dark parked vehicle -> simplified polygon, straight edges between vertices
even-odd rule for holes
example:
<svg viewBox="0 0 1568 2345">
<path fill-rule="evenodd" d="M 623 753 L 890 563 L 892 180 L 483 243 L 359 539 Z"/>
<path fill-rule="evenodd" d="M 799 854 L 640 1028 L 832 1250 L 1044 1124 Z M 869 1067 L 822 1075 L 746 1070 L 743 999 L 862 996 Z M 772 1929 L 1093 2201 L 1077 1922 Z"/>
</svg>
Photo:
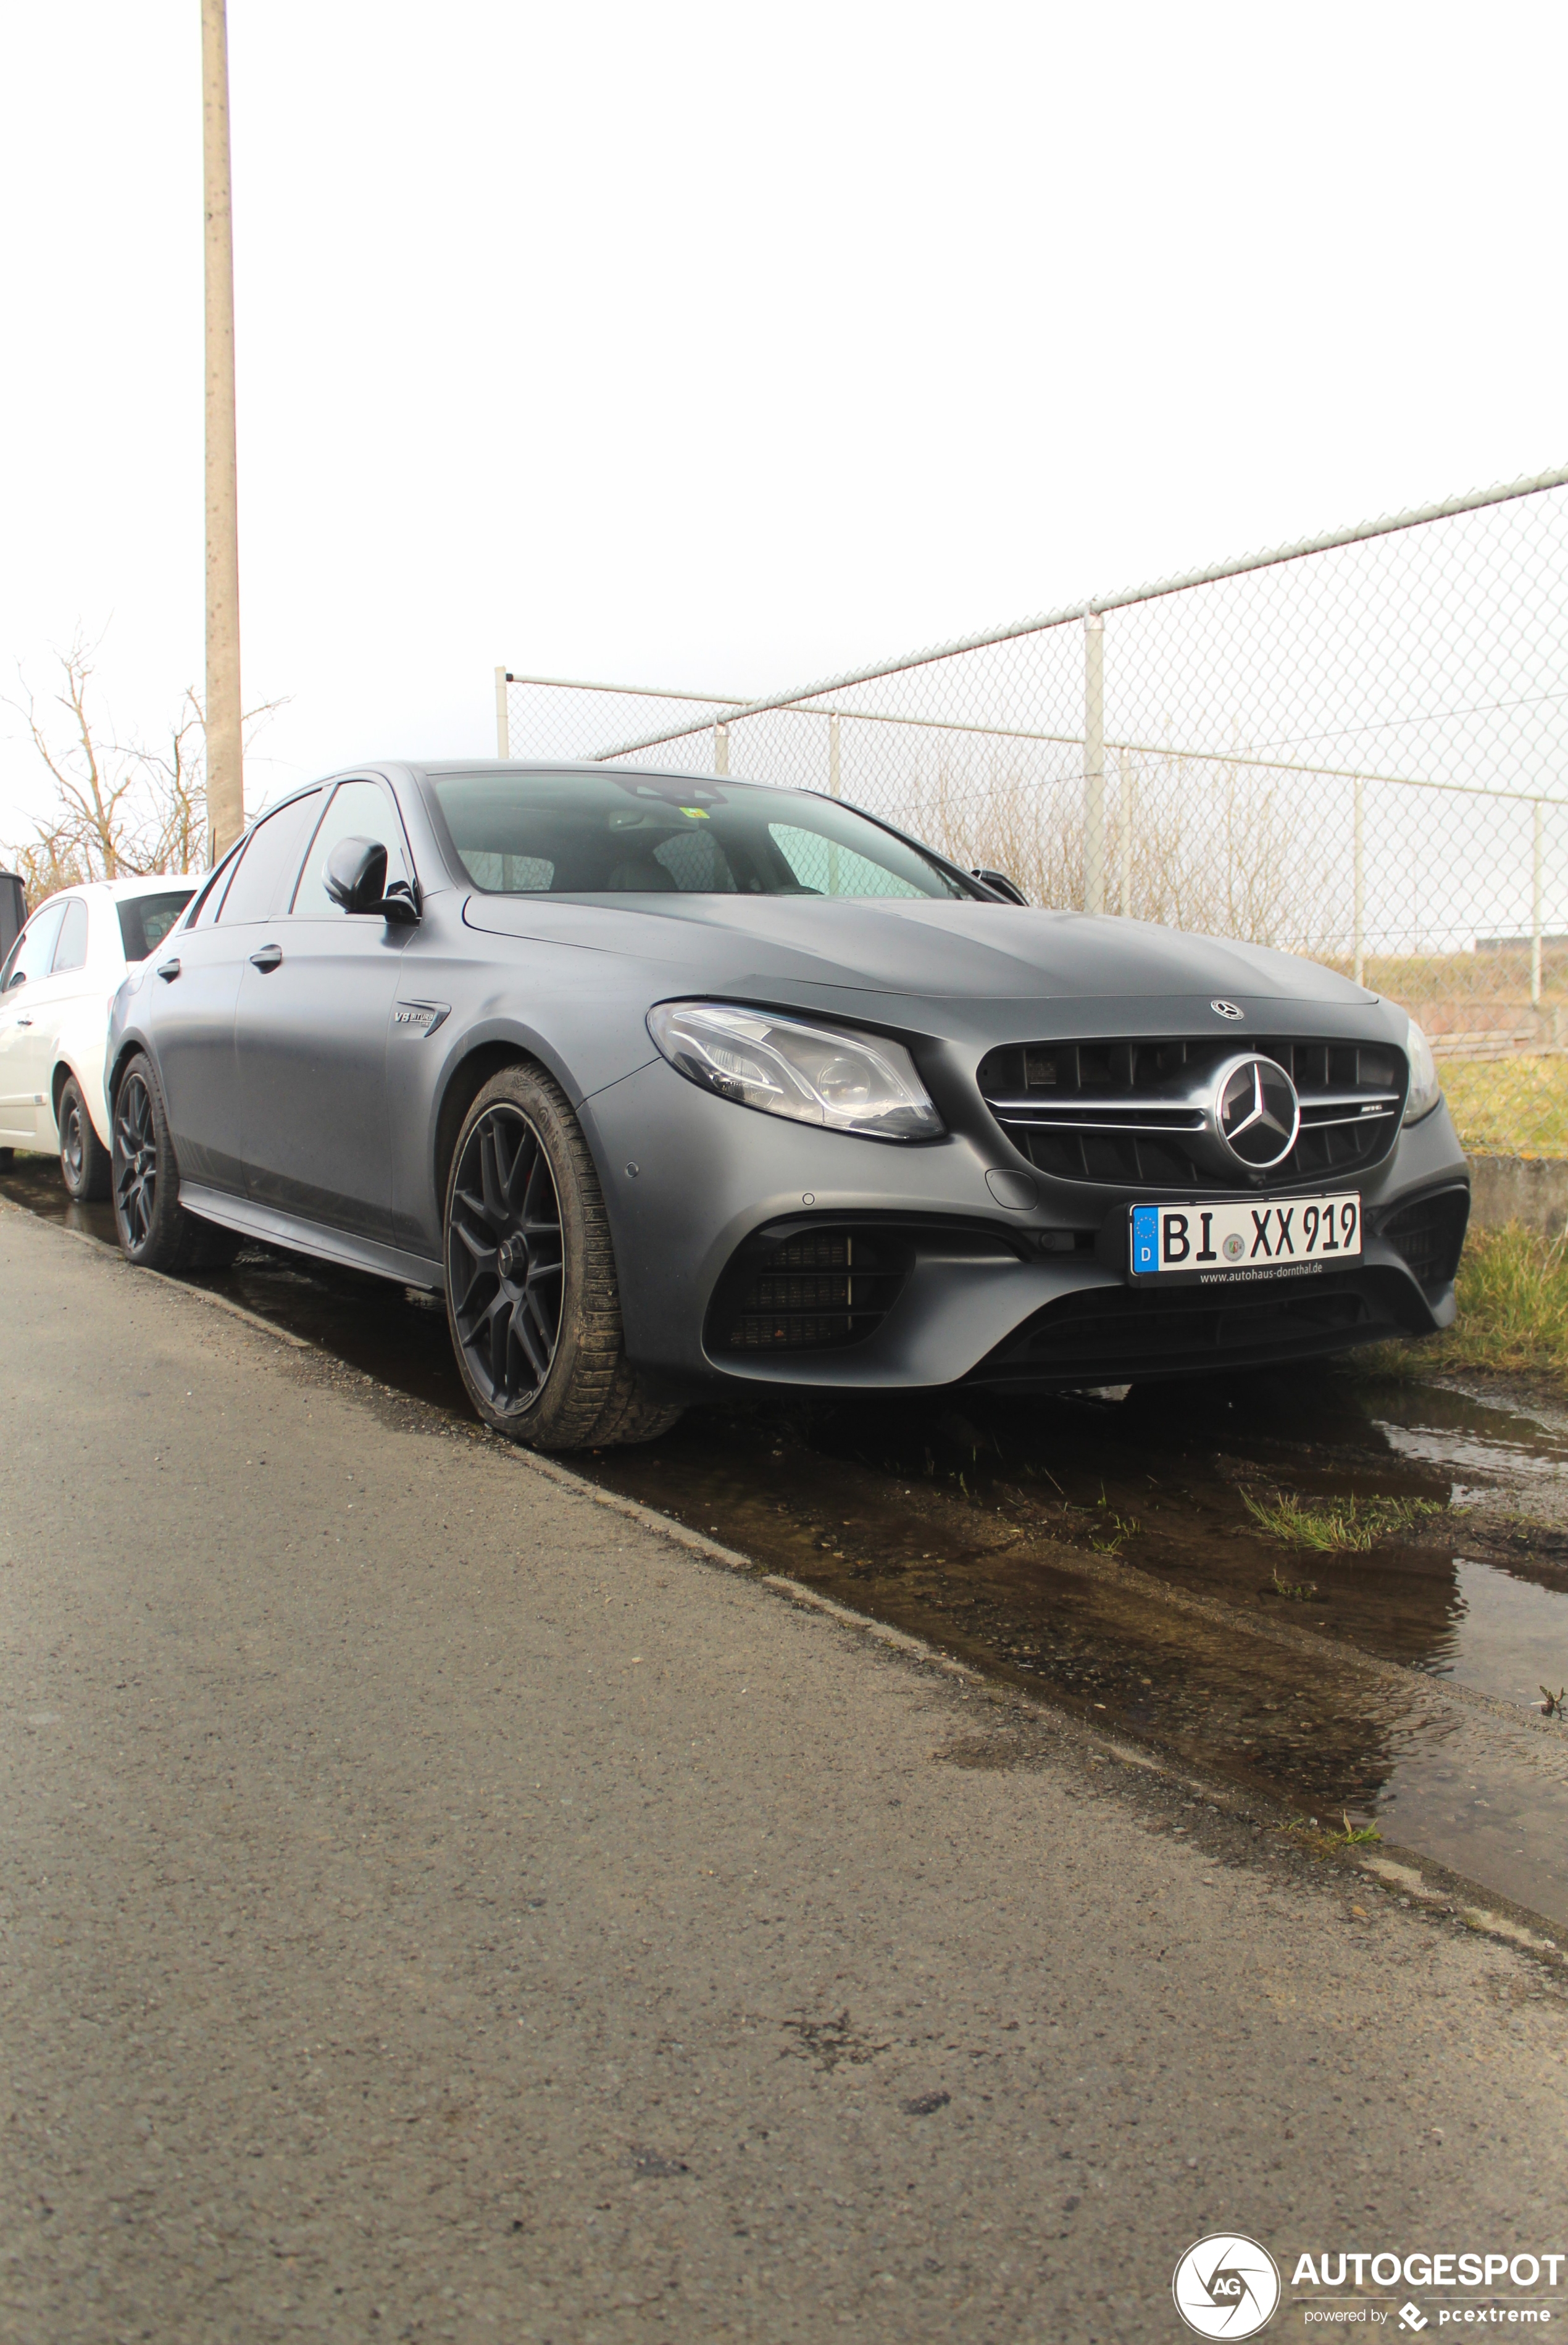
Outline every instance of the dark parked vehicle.
<svg viewBox="0 0 1568 2345">
<path fill-rule="evenodd" d="M 108 1051 L 115 1211 L 126 1254 L 158 1269 L 219 1260 L 249 1235 L 445 1294 L 455 1355 L 479 1415 L 513 1437 L 550 1448 L 648 1438 L 700 1391 L 789 1386 L 884 1391 L 967 1383 L 1053 1389 L 1286 1363 L 1449 1324 L 1470 1195 L 1427 1041 L 1403 1011 L 1325 969 L 1272 949 L 1015 903 L 999 876 L 969 874 L 889 827 L 829 798 L 738 782 L 616 768 L 465 764 L 361 769 L 300 792 L 257 822 L 116 1000 Z"/>
</svg>

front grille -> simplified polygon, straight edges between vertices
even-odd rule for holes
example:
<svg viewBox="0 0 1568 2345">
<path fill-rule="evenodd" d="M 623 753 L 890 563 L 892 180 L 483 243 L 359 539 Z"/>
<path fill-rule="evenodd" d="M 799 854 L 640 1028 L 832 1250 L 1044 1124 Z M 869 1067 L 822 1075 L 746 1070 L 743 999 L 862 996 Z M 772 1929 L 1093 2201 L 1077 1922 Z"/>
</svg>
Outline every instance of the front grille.
<svg viewBox="0 0 1568 2345">
<path fill-rule="evenodd" d="M 1015 1147 L 1042 1172 L 1058 1178 L 1123 1188 L 1247 1192 L 1262 1185 L 1338 1181 L 1362 1173 L 1388 1155 L 1398 1134 L 1409 1074 L 1402 1053 L 1390 1046 L 1322 1041 L 1247 1040 L 1227 1037 L 1156 1041 L 1067 1041 L 1004 1046 L 986 1055 L 977 1077 L 987 1105 Z M 1265 1176 L 1250 1174 L 1224 1152 L 1206 1129 L 1205 1101 L 1219 1067 L 1243 1051 L 1271 1058 L 1291 1076 L 1300 1101 L 1301 1128 L 1289 1155 Z"/>
<path fill-rule="evenodd" d="M 841 1348 L 867 1340 L 881 1324 L 908 1275 L 912 1253 L 907 1242 L 890 1233 L 826 1229 L 788 1238 L 740 1262 L 724 1284 L 712 1315 L 719 1349 L 734 1352 L 819 1351 Z"/>
<path fill-rule="evenodd" d="M 1455 1186 L 1416 1200 L 1394 1212 L 1382 1225 L 1380 1234 L 1397 1249 L 1419 1284 L 1425 1287 L 1450 1284 L 1456 1274 L 1470 1213 L 1470 1193 L 1465 1187 Z"/>
</svg>

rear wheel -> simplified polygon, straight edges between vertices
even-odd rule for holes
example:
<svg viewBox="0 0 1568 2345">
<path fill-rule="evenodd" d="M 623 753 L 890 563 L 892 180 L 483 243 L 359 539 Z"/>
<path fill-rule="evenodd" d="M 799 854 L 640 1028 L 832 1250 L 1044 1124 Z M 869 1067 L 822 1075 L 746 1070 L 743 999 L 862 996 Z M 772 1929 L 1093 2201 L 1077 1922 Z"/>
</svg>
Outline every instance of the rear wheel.
<svg viewBox="0 0 1568 2345">
<path fill-rule="evenodd" d="M 156 1073 L 145 1053 L 131 1058 L 116 1090 L 112 1112 L 111 1189 L 117 1233 L 123 1254 L 133 1264 L 163 1272 L 223 1266 L 232 1260 L 240 1242 L 236 1235 L 182 1210 L 178 1202 L 178 1172 Z"/>
<path fill-rule="evenodd" d="M 590 1152 L 563 1092 L 543 1071 L 520 1066 L 502 1070 L 481 1091 L 465 1119 L 453 1155 L 444 1213 L 448 1319 L 457 1364 L 473 1405 L 484 1421 L 514 1440 L 546 1450 L 652 1440 L 677 1421 L 681 1408 L 647 1399 L 626 1357 L 614 1259 L 603 1197 Z"/>
<path fill-rule="evenodd" d="M 76 1077 L 71 1076 L 62 1088 L 57 1112 L 61 1170 L 64 1184 L 71 1197 L 80 1203 L 101 1202 L 109 1196 L 111 1181 L 110 1152 L 98 1138 Z"/>
</svg>

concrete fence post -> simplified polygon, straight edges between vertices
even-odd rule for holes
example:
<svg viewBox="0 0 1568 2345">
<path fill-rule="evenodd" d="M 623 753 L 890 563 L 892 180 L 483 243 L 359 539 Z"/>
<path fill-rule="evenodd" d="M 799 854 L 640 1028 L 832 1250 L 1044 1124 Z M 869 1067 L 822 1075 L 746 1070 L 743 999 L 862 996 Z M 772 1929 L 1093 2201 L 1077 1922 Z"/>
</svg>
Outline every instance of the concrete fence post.
<svg viewBox="0 0 1568 2345">
<path fill-rule="evenodd" d="M 1104 913 L 1105 898 L 1105 831 L 1104 722 L 1103 617 L 1093 612 L 1084 620 L 1084 905 L 1088 913 Z"/>
<path fill-rule="evenodd" d="M 507 694 L 508 672 L 502 665 L 494 670 L 497 743 L 497 756 L 504 761 L 510 758 L 509 728 L 509 710 Z"/>
<path fill-rule="evenodd" d="M 841 773 L 840 720 L 836 714 L 829 716 L 829 794 L 835 801 L 841 797 Z"/>
<path fill-rule="evenodd" d="M 1123 918 L 1130 917 L 1134 797 L 1134 759 L 1131 752 L 1125 749 L 1120 753 L 1119 827 L 1118 839 L 1119 859 L 1118 889 L 1118 911 Z"/>
<path fill-rule="evenodd" d="M 1358 779 L 1354 784 L 1353 810 L 1353 974 L 1357 985 L 1364 983 L 1365 947 L 1364 784 Z"/>
<path fill-rule="evenodd" d="M 728 725 L 721 721 L 714 726 L 714 770 L 717 777 L 728 777 L 729 770 L 729 740 Z"/>
<path fill-rule="evenodd" d="M 1544 825 L 1544 805 L 1538 798 L 1532 805 L 1532 861 L 1531 994 L 1532 1007 L 1540 1010 L 1543 995 L 1543 828 Z"/>
</svg>

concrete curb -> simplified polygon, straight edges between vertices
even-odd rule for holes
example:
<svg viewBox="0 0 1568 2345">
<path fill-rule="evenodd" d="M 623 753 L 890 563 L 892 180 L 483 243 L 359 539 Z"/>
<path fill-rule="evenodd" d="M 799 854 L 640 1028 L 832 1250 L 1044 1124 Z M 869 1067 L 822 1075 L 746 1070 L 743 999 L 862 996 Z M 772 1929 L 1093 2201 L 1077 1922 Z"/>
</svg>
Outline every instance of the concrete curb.
<svg viewBox="0 0 1568 2345">
<path fill-rule="evenodd" d="M 1471 1225 L 1492 1229 L 1514 1221 L 1551 1239 L 1568 1230 L 1568 1159 L 1478 1154 L 1469 1158 L 1472 1187 Z"/>
</svg>

